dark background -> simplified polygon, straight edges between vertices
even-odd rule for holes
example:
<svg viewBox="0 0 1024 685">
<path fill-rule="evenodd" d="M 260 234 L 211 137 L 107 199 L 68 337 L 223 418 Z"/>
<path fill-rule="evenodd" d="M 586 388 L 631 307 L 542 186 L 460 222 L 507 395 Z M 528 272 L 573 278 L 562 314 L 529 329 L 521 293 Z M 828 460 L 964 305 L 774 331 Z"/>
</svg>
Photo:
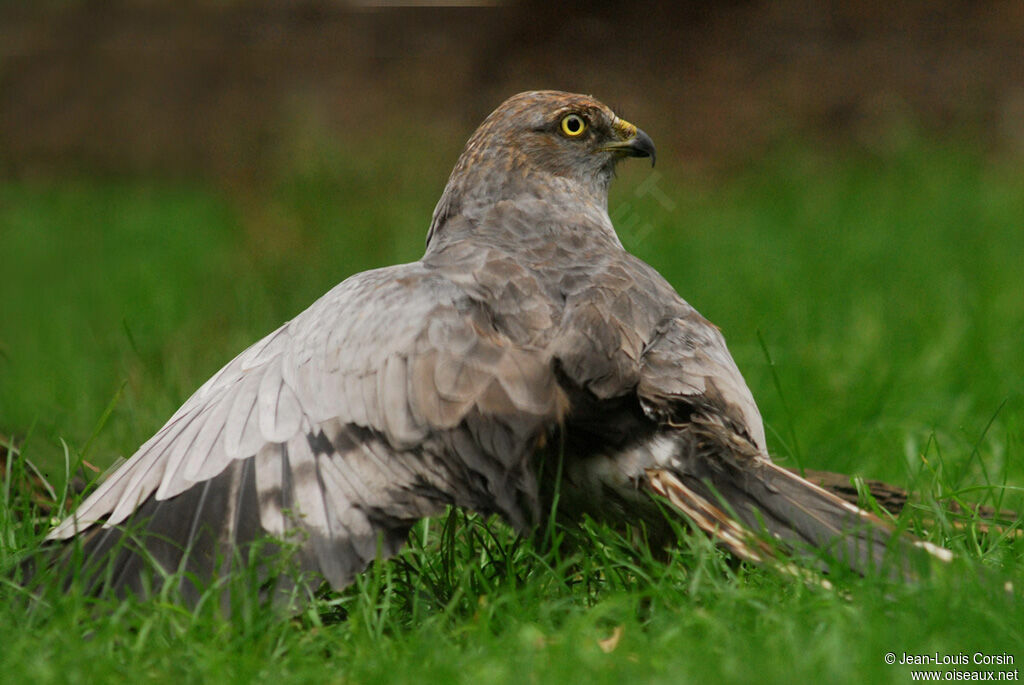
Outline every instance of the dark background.
<svg viewBox="0 0 1024 685">
<path fill-rule="evenodd" d="M 511 92 L 544 87 L 590 93 L 620 109 L 658 140 L 659 154 L 677 158 L 691 169 L 731 169 L 782 140 L 796 138 L 824 145 L 884 147 L 893 131 L 909 126 L 932 134 L 970 140 L 997 155 L 1020 155 L 1024 148 L 1024 3 L 1009 1 L 818 2 L 814 1 L 652 3 L 509 1 L 469 7 L 382 7 L 369 3 L 311 0 L 290 2 L 96 0 L 83 2 L 10 2 L 0 5 L 0 171 L 9 176 L 44 175 L 69 171 L 200 175 L 251 188 L 290 154 L 295 131 L 311 128 L 354 144 L 394 132 L 460 147 L 469 129 Z"/>
</svg>

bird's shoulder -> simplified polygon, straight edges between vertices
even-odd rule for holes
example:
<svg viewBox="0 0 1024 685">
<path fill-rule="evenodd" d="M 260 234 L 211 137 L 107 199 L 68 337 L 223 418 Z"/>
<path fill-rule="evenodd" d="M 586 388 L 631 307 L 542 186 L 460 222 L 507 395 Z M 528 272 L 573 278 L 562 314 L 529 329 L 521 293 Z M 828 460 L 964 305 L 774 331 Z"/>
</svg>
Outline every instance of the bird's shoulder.
<svg viewBox="0 0 1024 685">
<path fill-rule="evenodd" d="M 761 416 L 752 395 L 729 350 L 721 330 L 693 308 L 655 268 L 624 250 L 606 250 L 578 268 L 559 268 L 557 278 L 564 301 L 558 328 L 551 341 L 552 356 L 567 379 L 600 399 L 635 393 L 650 416 L 660 422 L 673 420 L 673 412 L 689 412 L 696 408 L 729 423 L 730 429 L 749 437 L 762 451 L 766 444 Z"/>
<path fill-rule="evenodd" d="M 440 270 L 418 261 L 354 274 L 324 294 L 306 310 L 242 353 L 207 382 L 181 410 L 187 412 L 192 404 L 206 404 L 254 374 L 263 377 L 262 386 L 269 392 L 291 391 L 309 424 L 340 420 L 382 431 L 395 446 L 419 442 L 428 432 L 454 427 L 469 410 L 499 411 L 486 400 L 513 399 L 504 412 L 521 411 L 539 415 L 554 411 L 553 385 L 544 379 L 548 358 L 542 349 L 512 340 L 466 286 Z M 294 429 L 287 425 L 279 430 L 264 431 L 266 438 L 282 439 Z M 503 387 L 504 393 L 487 392 L 492 383 Z"/>
<path fill-rule="evenodd" d="M 691 308 L 660 321 L 654 334 L 642 353 L 642 362 L 637 392 L 645 412 L 659 422 L 666 423 L 688 420 L 693 412 L 722 423 L 733 433 L 746 436 L 762 452 L 767 455 L 763 423 L 756 402 L 730 352 L 721 330 Z"/>
</svg>

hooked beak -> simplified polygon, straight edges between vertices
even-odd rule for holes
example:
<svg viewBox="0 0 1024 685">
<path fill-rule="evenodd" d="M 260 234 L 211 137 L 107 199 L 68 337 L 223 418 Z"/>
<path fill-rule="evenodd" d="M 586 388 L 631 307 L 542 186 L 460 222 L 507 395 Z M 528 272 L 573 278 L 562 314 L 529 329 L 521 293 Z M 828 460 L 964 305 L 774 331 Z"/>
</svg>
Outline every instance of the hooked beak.
<svg viewBox="0 0 1024 685">
<path fill-rule="evenodd" d="M 613 125 L 614 131 L 620 136 L 620 141 L 607 144 L 602 149 L 616 152 L 629 157 L 650 157 L 653 168 L 655 162 L 656 152 L 653 141 L 646 133 L 627 121 L 618 118 Z"/>
</svg>

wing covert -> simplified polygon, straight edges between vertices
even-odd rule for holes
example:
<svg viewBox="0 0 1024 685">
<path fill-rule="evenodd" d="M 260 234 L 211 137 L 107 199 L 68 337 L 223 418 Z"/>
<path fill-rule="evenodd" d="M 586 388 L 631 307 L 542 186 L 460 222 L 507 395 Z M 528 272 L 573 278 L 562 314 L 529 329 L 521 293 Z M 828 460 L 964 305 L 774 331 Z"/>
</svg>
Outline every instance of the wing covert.
<svg viewBox="0 0 1024 685">
<path fill-rule="evenodd" d="M 396 551 L 412 523 L 453 503 L 501 513 L 525 526 L 530 515 L 516 509 L 521 498 L 506 488 L 510 477 L 529 498 L 537 495 L 525 462 L 538 436 L 560 416 L 565 404 L 544 351 L 515 345 L 491 326 L 486 312 L 455 285 L 418 263 L 361 273 L 336 286 L 304 312 L 236 357 L 194 393 L 169 421 L 48 536 L 58 541 L 95 527 L 107 530 L 126 522 L 142 508 L 157 516 L 191 519 L 195 515 L 174 510 L 181 495 L 214 482 L 235 488 L 235 498 L 223 497 L 225 510 L 206 517 L 222 530 L 210 538 L 238 545 L 265 532 L 281 537 L 302 532 L 304 562 L 340 588 L 374 557 L 379 533 L 384 533 L 385 553 Z M 235 525 L 246 487 L 256 490 L 259 525 L 243 530 Z M 188 545 L 198 539 L 194 531 L 176 538 Z M 252 474 L 242 479 L 229 475 L 244 468 Z"/>
<path fill-rule="evenodd" d="M 731 422 L 734 431 L 748 437 L 767 458 L 765 434 L 761 417 L 752 395 L 726 346 L 720 330 L 691 308 L 659 323 L 652 338 L 643 351 L 639 385 L 637 391 L 645 411 L 663 421 L 671 419 L 672 405 L 677 402 L 713 405 L 715 415 Z"/>
</svg>

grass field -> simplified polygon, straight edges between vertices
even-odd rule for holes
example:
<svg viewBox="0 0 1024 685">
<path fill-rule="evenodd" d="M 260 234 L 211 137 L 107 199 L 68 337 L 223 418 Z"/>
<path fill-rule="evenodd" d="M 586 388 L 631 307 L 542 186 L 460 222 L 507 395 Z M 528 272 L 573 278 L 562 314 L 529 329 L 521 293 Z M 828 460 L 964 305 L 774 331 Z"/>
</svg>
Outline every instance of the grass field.
<svg viewBox="0 0 1024 685">
<path fill-rule="evenodd" d="M 880 578 L 838 577 L 834 592 L 730 561 L 702 538 L 684 535 L 666 563 L 604 529 L 589 528 L 581 544 L 544 547 L 516 539 L 501 524 L 453 514 L 417 528 L 412 549 L 395 562 L 377 565 L 344 594 L 327 596 L 300 617 L 285 618 L 264 607 L 247 606 L 228 623 L 207 606 L 193 614 L 168 601 L 101 603 L 55 592 L 32 604 L 12 585 L 0 582 L 0 682 L 568 682 L 910 682 L 910 667 L 885 664 L 885 653 L 1013 654 L 1016 665 L 959 667 L 1011 671 L 1024 659 L 1024 601 L 1001 591 L 1004 578 L 1024 586 L 1024 540 L 978 533 L 975 523 L 941 514 L 951 500 L 1024 509 L 1024 173 L 955 147 L 912 140 L 883 155 L 830 156 L 801 149 L 782 151 L 726 181 L 693 183 L 661 165 L 656 174 L 635 164 L 619 178 L 610 209 L 627 246 L 662 271 L 684 296 L 722 329 L 765 415 L 772 453 L 785 464 L 834 469 L 897 483 L 921 493 L 920 504 L 904 515 L 910 528 L 960 554 L 958 562 L 914 584 L 894 585 Z M 0 187 L 0 432 L 62 488 L 65 456 L 103 468 L 150 436 L 196 386 L 239 351 L 355 270 L 418 258 L 430 212 L 444 182 L 442 152 L 353 154 L 326 146 L 300 159 L 262 194 L 228 196 L 202 185 L 149 179 L 22 182 Z M 26 486 L 7 473 L 0 516 L 0 569 L 45 534 L 25 522 Z"/>
</svg>

